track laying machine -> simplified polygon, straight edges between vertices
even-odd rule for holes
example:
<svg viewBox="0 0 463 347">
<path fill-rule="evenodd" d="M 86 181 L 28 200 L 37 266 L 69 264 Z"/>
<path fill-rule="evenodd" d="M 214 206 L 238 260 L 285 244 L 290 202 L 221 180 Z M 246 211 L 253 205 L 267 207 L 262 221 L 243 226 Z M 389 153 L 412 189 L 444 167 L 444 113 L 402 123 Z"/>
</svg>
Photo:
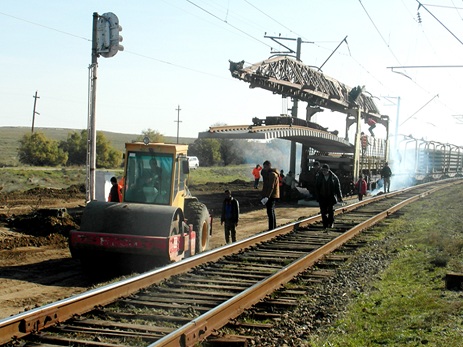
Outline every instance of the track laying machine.
<svg viewBox="0 0 463 347">
<path fill-rule="evenodd" d="M 120 265 L 137 267 L 149 264 L 164 264 L 177 261 L 204 251 L 208 248 L 212 225 L 212 221 L 206 206 L 191 195 L 186 184 L 189 172 L 189 165 L 187 155 L 188 145 L 150 143 L 146 138 L 144 142 L 126 143 L 125 164 L 122 192 L 122 203 L 95 201 L 89 202 L 83 212 L 80 230 L 70 231 L 70 248 L 72 256 L 81 260 L 84 267 L 89 268 L 103 262 L 116 266 Z"/>
</svg>

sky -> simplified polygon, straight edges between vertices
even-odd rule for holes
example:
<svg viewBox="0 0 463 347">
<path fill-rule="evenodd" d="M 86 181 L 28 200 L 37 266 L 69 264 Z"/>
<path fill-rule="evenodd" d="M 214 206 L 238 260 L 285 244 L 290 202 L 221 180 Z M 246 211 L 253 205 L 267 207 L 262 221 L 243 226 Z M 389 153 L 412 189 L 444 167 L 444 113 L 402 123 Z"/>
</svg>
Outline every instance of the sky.
<svg viewBox="0 0 463 347">
<path fill-rule="evenodd" d="M 245 66 L 265 60 L 282 48 L 265 36 L 278 36 L 295 39 L 302 38 L 301 59 L 304 64 L 318 68 L 323 64 L 323 73 L 351 87 L 362 86 L 372 95 L 381 113 L 391 118 L 391 132 L 432 140 L 461 145 L 462 121 L 456 116 L 463 115 L 462 97 L 463 65 L 463 1 L 444 0 L 421 4 L 415 0 L 293 0 L 287 1 L 265 0 L 214 0 L 64 1 L 0 0 L 0 126 L 32 126 L 34 97 L 37 90 L 35 127 L 87 129 L 89 66 L 91 62 L 92 17 L 94 12 L 101 14 L 112 12 L 118 16 L 122 30 L 124 50 L 110 58 L 98 57 L 96 93 L 96 130 L 140 135 L 143 130 L 153 129 L 167 136 L 176 136 L 178 127 L 179 137 L 193 137 L 217 124 L 239 125 L 252 123 L 252 117 L 262 118 L 288 113 L 291 102 L 266 90 L 249 88 L 248 84 L 231 77 L 228 61 L 246 61 Z M 316 121 L 330 130 L 344 130 L 345 115 L 326 110 L 316 116 Z M 299 102 L 299 118 L 305 118 L 305 103 Z M 283 41 L 292 49 L 296 49 L 296 41 Z M 385 135 L 378 125 L 378 135 Z"/>
</svg>

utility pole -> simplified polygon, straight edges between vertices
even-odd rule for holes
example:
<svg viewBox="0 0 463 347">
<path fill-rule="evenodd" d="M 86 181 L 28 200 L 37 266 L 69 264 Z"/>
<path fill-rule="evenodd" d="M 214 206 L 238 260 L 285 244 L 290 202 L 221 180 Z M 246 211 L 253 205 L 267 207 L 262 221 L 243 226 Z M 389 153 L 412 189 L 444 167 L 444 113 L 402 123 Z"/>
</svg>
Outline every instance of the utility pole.
<svg viewBox="0 0 463 347">
<path fill-rule="evenodd" d="M 91 64 L 89 67 L 89 82 L 88 119 L 87 138 L 86 179 L 86 200 L 87 202 L 95 200 L 96 165 L 96 93 L 97 79 L 98 57 L 97 35 L 98 13 L 94 12 L 93 15 L 92 43 L 91 60 Z"/>
<path fill-rule="evenodd" d="M 177 145 L 179 142 L 179 124 L 181 121 L 179 119 L 179 115 L 181 110 L 179 104 L 177 108 L 178 109 L 174 109 L 177 111 L 177 120 L 173 122 L 176 122 L 177 124 Z"/>
<path fill-rule="evenodd" d="M 119 23 L 119 19 L 114 13 L 108 12 L 101 15 L 94 11 L 92 23 L 92 37 L 91 64 L 89 68 L 88 113 L 87 124 L 87 147 L 86 170 L 86 201 L 89 202 L 95 199 L 96 165 L 96 94 L 97 78 L 98 58 L 100 55 L 106 58 L 112 57 L 119 51 L 123 51 L 123 46 L 119 44 L 123 39 L 119 32 L 123 30 Z"/>
<path fill-rule="evenodd" d="M 31 133 L 35 132 L 34 131 L 35 115 L 40 115 L 40 113 L 36 112 L 36 107 L 37 99 L 41 97 L 38 97 L 37 94 L 38 93 L 36 90 L 34 97 L 33 95 L 34 100 L 33 111 L 32 126 Z"/>
<path fill-rule="evenodd" d="M 384 96 L 384 98 L 390 101 L 390 99 L 395 99 L 397 100 L 396 105 L 396 119 L 395 123 L 394 150 L 396 152 L 398 148 L 397 145 L 398 138 L 399 120 L 400 105 L 401 97 L 399 96 Z"/>
<path fill-rule="evenodd" d="M 296 174 L 296 168 L 295 170 L 296 162 L 296 143 L 295 141 L 291 141 L 290 164 L 290 172 L 291 170 L 295 176 Z M 298 114 L 298 99 L 294 97 L 293 101 L 293 105 L 291 115 L 293 118 L 297 118 Z M 297 42 L 296 59 L 297 61 L 301 61 L 300 57 L 301 53 L 301 48 L 302 40 L 301 38 L 297 38 Z"/>
<path fill-rule="evenodd" d="M 282 55 L 286 56 L 288 55 L 295 54 L 296 60 L 301 61 L 300 57 L 301 55 L 301 43 L 315 43 L 308 41 L 303 41 L 300 37 L 296 39 L 292 38 L 288 38 L 279 36 L 278 37 L 274 36 L 269 36 L 265 35 L 264 37 L 270 39 L 286 49 L 286 51 L 270 51 L 275 55 Z M 296 142 L 292 141 L 291 140 L 290 161 L 290 171 L 296 174 L 295 168 L 296 164 Z M 298 110 L 298 99 L 293 97 L 293 105 L 291 109 L 291 115 L 293 118 L 297 118 Z M 288 40 L 297 42 L 297 46 L 296 51 L 281 43 L 280 40 Z"/>
</svg>

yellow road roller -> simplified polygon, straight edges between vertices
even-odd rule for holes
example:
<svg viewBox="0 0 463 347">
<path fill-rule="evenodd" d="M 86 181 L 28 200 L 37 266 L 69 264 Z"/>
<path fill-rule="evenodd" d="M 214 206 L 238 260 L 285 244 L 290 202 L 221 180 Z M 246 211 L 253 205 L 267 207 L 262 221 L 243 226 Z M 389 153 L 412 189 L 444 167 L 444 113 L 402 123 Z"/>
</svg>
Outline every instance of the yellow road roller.
<svg viewBox="0 0 463 347">
<path fill-rule="evenodd" d="M 70 234 L 70 250 L 73 257 L 80 259 L 83 265 L 89 269 L 103 263 L 113 267 L 137 268 L 174 262 L 207 250 L 211 233 L 212 221 L 206 206 L 190 194 L 187 185 L 189 166 L 187 155 L 188 146 L 179 144 L 151 143 L 146 139 L 145 142 L 126 143 L 124 175 L 120 187 L 122 191 L 122 202 L 91 201 L 85 206 L 79 230 L 73 230 Z"/>
</svg>

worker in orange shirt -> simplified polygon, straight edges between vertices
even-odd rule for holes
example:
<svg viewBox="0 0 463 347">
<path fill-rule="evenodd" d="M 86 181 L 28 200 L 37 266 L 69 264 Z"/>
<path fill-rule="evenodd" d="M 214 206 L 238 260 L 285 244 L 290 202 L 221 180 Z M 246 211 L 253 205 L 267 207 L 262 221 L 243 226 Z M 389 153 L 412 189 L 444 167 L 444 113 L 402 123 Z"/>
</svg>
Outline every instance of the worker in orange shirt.
<svg viewBox="0 0 463 347">
<path fill-rule="evenodd" d="M 110 181 L 112 185 L 108 198 L 108 202 L 122 202 L 122 195 L 121 188 L 118 183 L 116 177 L 112 177 L 110 180 Z"/>
<path fill-rule="evenodd" d="M 255 168 L 252 170 L 252 174 L 255 180 L 254 181 L 254 188 L 256 189 L 258 188 L 258 184 L 261 176 L 260 171 L 261 173 L 262 168 L 258 163 Z"/>
</svg>

